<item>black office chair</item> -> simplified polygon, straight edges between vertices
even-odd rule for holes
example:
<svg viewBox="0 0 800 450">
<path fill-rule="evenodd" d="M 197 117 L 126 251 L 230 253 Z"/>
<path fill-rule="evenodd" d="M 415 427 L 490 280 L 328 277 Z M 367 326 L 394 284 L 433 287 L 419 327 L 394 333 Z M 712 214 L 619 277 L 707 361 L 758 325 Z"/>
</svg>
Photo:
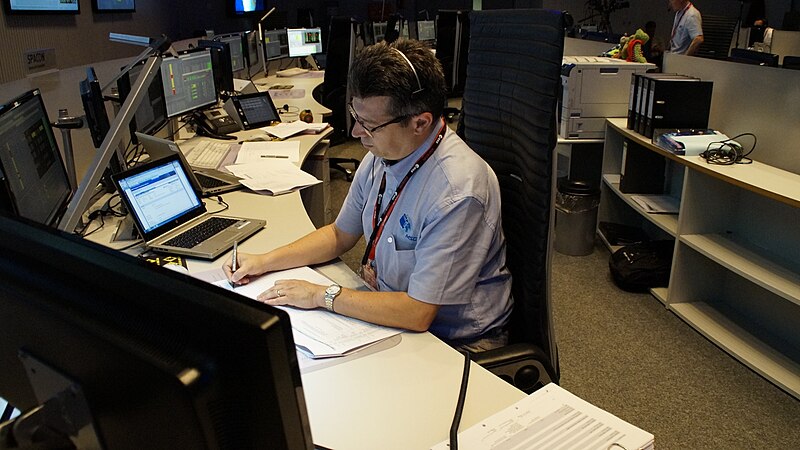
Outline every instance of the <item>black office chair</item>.
<svg viewBox="0 0 800 450">
<path fill-rule="evenodd" d="M 702 25 L 704 41 L 699 47 L 695 56 L 723 60 L 728 58 L 728 51 L 732 42 L 735 30 L 738 24 L 738 18 L 703 14 L 702 17 Z"/>
<path fill-rule="evenodd" d="M 348 17 L 332 17 L 328 32 L 328 41 L 326 57 L 326 66 L 323 83 L 321 87 L 321 103 L 332 111 L 329 121 L 333 129 L 333 133 L 330 139 L 333 146 L 343 143 L 349 136 L 350 131 L 349 116 L 346 105 L 350 99 L 347 90 L 347 78 L 350 64 L 355 48 L 356 31 L 360 28 L 358 22 Z M 329 158 L 330 167 L 343 173 L 348 181 L 352 181 L 353 175 L 359 164 L 358 159 L 348 158 Z M 344 166 L 352 164 L 352 169 Z"/>
<path fill-rule="evenodd" d="M 474 354 L 472 359 L 528 394 L 550 382 L 559 382 L 558 356 L 551 322 L 550 285 L 551 238 L 554 220 L 554 151 L 556 143 L 556 110 L 563 50 L 565 14 L 555 11 L 532 9 L 507 10 L 475 11 L 470 14 L 471 30 L 469 56 L 459 133 L 465 140 L 495 171 L 501 188 L 503 230 L 506 238 L 507 265 L 513 277 L 512 291 L 515 303 L 512 314 L 509 346 Z"/>
<path fill-rule="evenodd" d="M 784 68 L 796 70 L 800 70 L 800 56 L 784 56 L 782 66 Z"/>
</svg>

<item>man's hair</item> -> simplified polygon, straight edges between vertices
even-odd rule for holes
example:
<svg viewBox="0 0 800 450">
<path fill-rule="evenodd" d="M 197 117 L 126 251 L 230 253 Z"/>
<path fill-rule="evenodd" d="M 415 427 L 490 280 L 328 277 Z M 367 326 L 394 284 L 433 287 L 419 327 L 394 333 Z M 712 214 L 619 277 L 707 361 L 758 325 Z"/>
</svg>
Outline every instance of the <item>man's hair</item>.
<svg viewBox="0 0 800 450">
<path fill-rule="evenodd" d="M 383 42 L 366 47 L 356 55 L 349 71 L 348 84 L 353 97 L 365 98 L 379 96 L 386 96 L 390 97 L 388 114 L 396 117 L 431 112 L 436 120 L 442 115 L 446 100 L 446 86 L 442 66 L 429 47 L 419 41 L 406 39 L 400 39 L 390 44 Z M 419 79 L 419 86 L 414 73 L 414 69 Z M 415 93 L 421 85 L 422 91 Z"/>
</svg>

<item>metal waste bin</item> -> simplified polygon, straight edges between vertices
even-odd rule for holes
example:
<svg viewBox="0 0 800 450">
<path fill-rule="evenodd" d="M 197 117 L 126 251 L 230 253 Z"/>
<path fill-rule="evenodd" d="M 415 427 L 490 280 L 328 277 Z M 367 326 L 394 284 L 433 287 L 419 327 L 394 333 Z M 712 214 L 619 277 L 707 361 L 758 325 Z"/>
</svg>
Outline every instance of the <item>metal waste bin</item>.
<svg viewBox="0 0 800 450">
<path fill-rule="evenodd" d="M 593 250 L 600 194 L 600 190 L 586 182 L 566 179 L 558 181 L 558 189 L 556 200 L 555 249 L 560 253 L 572 256 L 582 256 L 591 254 Z"/>
</svg>

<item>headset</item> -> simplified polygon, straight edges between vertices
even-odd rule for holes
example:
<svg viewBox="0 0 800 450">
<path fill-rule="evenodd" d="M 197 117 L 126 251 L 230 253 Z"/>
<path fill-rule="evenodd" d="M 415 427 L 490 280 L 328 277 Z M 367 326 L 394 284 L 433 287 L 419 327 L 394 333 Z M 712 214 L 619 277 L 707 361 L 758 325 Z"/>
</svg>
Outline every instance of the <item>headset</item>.
<svg viewBox="0 0 800 450">
<path fill-rule="evenodd" d="M 413 98 L 419 95 L 424 89 L 421 85 L 419 77 L 415 68 L 407 56 L 403 52 L 393 46 L 392 49 L 400 55 L 407 63 L 410 67 L 413 73 L 416 80 L 418 89 L 412 92 L 411 96 Z"/>
</svg>

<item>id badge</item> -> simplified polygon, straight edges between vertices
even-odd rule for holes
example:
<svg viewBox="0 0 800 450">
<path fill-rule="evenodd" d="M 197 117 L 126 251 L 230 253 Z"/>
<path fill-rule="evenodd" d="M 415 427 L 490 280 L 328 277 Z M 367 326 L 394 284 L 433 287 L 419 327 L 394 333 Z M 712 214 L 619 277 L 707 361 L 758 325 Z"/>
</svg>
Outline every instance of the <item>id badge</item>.
<svg viewBox="0 0 800 450">
<path fill-rule="evenodd" d="M 369 261 L 361 267 L 361 276 L 365 283 L 369 286 L 376 291 L 378 290 L 377 275 L 375 268 L 372 266 L 371 261 Z"/>
</svg>

